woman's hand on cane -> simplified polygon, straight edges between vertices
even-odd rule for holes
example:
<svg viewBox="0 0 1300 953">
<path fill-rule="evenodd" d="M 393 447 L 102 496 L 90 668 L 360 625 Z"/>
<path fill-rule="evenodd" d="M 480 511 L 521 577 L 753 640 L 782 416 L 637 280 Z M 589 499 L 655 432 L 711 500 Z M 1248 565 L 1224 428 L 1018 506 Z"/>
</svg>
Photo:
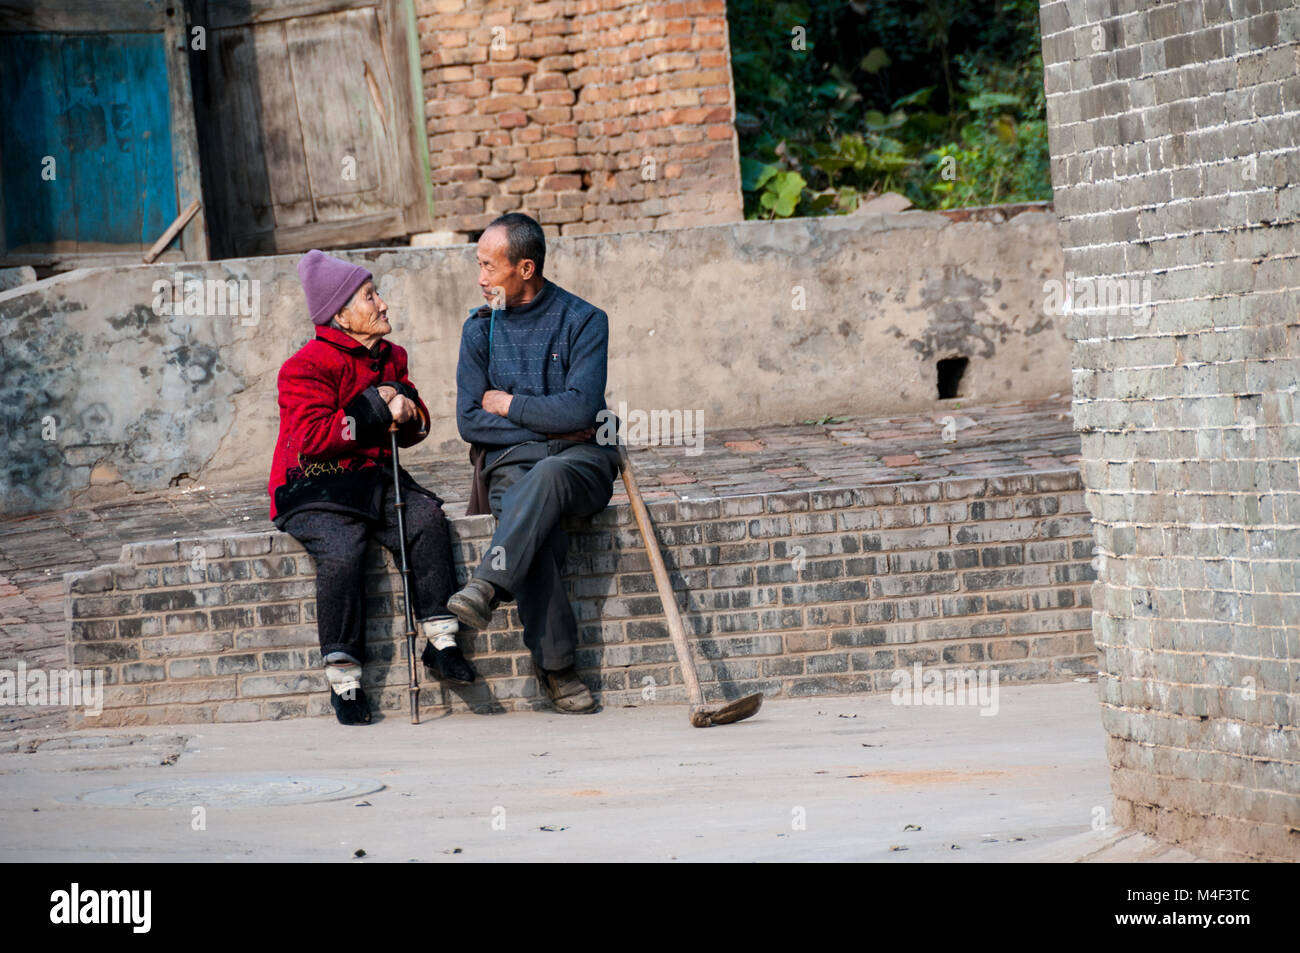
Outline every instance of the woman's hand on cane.
<svg viewBox="0 0 1300 953">
<path fill-rule="evenodd" d="M 388 402 L 388 407 L 395 423 L 403 423 L 419 416 L 418 406 L 412 401 L 399 393 Z"/>
</svg>

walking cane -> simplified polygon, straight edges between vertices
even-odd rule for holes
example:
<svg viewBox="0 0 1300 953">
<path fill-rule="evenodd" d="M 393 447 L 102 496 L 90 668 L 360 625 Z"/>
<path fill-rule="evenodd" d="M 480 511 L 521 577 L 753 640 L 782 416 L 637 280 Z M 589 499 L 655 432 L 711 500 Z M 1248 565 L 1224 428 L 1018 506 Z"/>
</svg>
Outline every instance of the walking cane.
<svg viewBox="0 0 1300 953">
<path fill-rule="evenodd" d="M 390 436 L 394 481 L 394 505 L 397 516 L 400 555 L 401 559 L 401 575 L 403 586 L 409 671 L 410 713 L 412 725 L 419 725 L 419 713 L 418 709 L 419 691 L 415 653 L 415 643 L 416 637 L 411 600 L 410 579 L 404 521 L 404 502 L 401 494 L 397 436 L 397 423 L 390 426 Z"/>
</svg>

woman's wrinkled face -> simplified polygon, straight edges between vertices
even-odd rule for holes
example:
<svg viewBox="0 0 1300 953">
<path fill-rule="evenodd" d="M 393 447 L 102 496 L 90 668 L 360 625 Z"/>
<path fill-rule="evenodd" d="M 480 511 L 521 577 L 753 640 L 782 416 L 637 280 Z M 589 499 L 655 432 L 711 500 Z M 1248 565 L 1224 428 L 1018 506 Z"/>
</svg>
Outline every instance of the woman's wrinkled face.
<svg viewBox="0 0 1300 953">
<path fill-rule="evenodd" d="M 387 305 L 380 296 L 373 281 L 368 279 L 358 290 L 340 312 L 336 319 L 340 326 L 355 336 L 377 339 L 391 332 L 392 328 L 386 317 Z"/>
</svg>

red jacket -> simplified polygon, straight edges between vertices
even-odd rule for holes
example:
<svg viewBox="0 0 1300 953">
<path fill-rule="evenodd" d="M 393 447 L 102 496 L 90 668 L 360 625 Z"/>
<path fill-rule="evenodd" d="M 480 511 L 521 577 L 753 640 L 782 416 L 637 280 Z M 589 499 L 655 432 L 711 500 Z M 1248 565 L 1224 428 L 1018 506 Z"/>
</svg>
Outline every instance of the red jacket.
<svg viewBox="0 0 1300 953">
<path fill-rule="evenodd" d="M 277 522 L 298 509 L 336 510 L 377 518 L 382 496 L 383 465 L 391 458 L 389 430 L 393 418 L 376 387 L 389 384 L 417 404 L 421 416 L 398 426 L 398 445 L 404 448 L 420 442 L 428 435 L 429 411 L 408 379 L 406 350 L 383 340 L 369 351 L 342 330 L 318 325 L 315 337 L 286 361 L 277 375 L 280 424 L 268 486 L 271 501 L 270 518 Z"/>
</svg>

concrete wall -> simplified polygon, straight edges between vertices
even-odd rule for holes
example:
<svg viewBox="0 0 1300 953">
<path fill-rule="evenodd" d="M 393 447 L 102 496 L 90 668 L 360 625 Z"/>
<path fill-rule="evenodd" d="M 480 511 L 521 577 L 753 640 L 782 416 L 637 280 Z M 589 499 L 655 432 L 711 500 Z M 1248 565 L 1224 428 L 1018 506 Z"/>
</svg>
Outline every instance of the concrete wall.
<svg viewBox="0 0 1300 953">
<path fill-rule="evenodd" d="M 1073 322 L 1075 425 L 1082 433 L 1083 473 L 1100 552 L 1094 626 L 1104 668 L 1101 686 L 1117 820 L 1220 859 L 1300 859 L 1300 405 L 1300 11 L 1294 0 L 1200 0 L 1147 5 L 1058 0 L 1041 8 L 1053 182 L 1068 270 L 1085 282 L 1116 279 L 1149 282 L 1149 309 L 1080 308 Z"/>
<path fill-rule="evenodd" d="M 682 230 L 552 239 L 547 274 L 609 312 L 611 324 L 609 403 L 647 410 L 699 410 L 706 428 L 795 421 L 834 413 L 885 414 L 936 408 L 936 361 L 956 354 L 970 357 L 961 395 L 984 402 L 1048 396 L 1067 387 L 1069 346 L 1062 318 L 1042 312 L 1044 279 L 1060 279 L 1061 265 L 1055 218 L 1032 209 L 1005 222 L 957 221 L 924 212 L 709 226 Z M 0 464 L 0 507 L 6 516 L 66 506 L 87 493 L 100 498 L 163 487 L 182 474 L 209 481 L 264 479 L 278 425 L 277 368 L 312 335 L 295 269 L 297 255 L 185 265 L 183 279 L 239 280 L 259 295 L 256 314 L 212 313 L 205 298 L 201 313 L 160 315 L 155 308 L 154 282 L 175 279 L 174 265 L 78 271 L 0 295 L 0 402 L 11 442 Z M 454 423 L 455 371 L 461 325 L 469 309 L 480 304 L 472 246 L 348 252 L 371 267 L 390 306 L 394 340 L 412 352 L 412 376 L 435 416 L 431 438 L 412 453 L 463 452 Z"/>
<path fill-rule="evenodd" d="M 649 507 L 676 589 L 685 589 L 684 620 L 701 656 L 700 679 L 711 700 L 761 691 L 771 697 L 891 691 L 898 670 L 997 671 L 999 681 L 1058 680 L 1095 671 L 1089 604 L 1092 540 L 1077 469 L 998 477 L 966 477 L 920 483 L 653 504 Z M 73 722 L 88 726 L 266 720 L 329 713 L 315 623 L 315 575 L 312 560 L 288 534 L 258 533 L 126 545 L 120 563 L 66 576 L 70 663 L 106 672 L 103 715 Z M 625 504 L 572 524 L 566 579 L 581 630 L 577 665 L 608 706 L 687 700 L 642 542 Z M 470 689 L 443 692 L 435 685 L 421 693 L 426 708 L 489 711 L 543 707 L 513 605 L 498 610 L 494 626 L 461 641 L 484 680 Z M 368 560 L 366 688 L 378 707 L 399 713 L 408 705 L 400 578 L 377 548 Z M 490 545 L 493 518 L 484 516 L 452 520 L 462 578 Z"/>
</svg>

